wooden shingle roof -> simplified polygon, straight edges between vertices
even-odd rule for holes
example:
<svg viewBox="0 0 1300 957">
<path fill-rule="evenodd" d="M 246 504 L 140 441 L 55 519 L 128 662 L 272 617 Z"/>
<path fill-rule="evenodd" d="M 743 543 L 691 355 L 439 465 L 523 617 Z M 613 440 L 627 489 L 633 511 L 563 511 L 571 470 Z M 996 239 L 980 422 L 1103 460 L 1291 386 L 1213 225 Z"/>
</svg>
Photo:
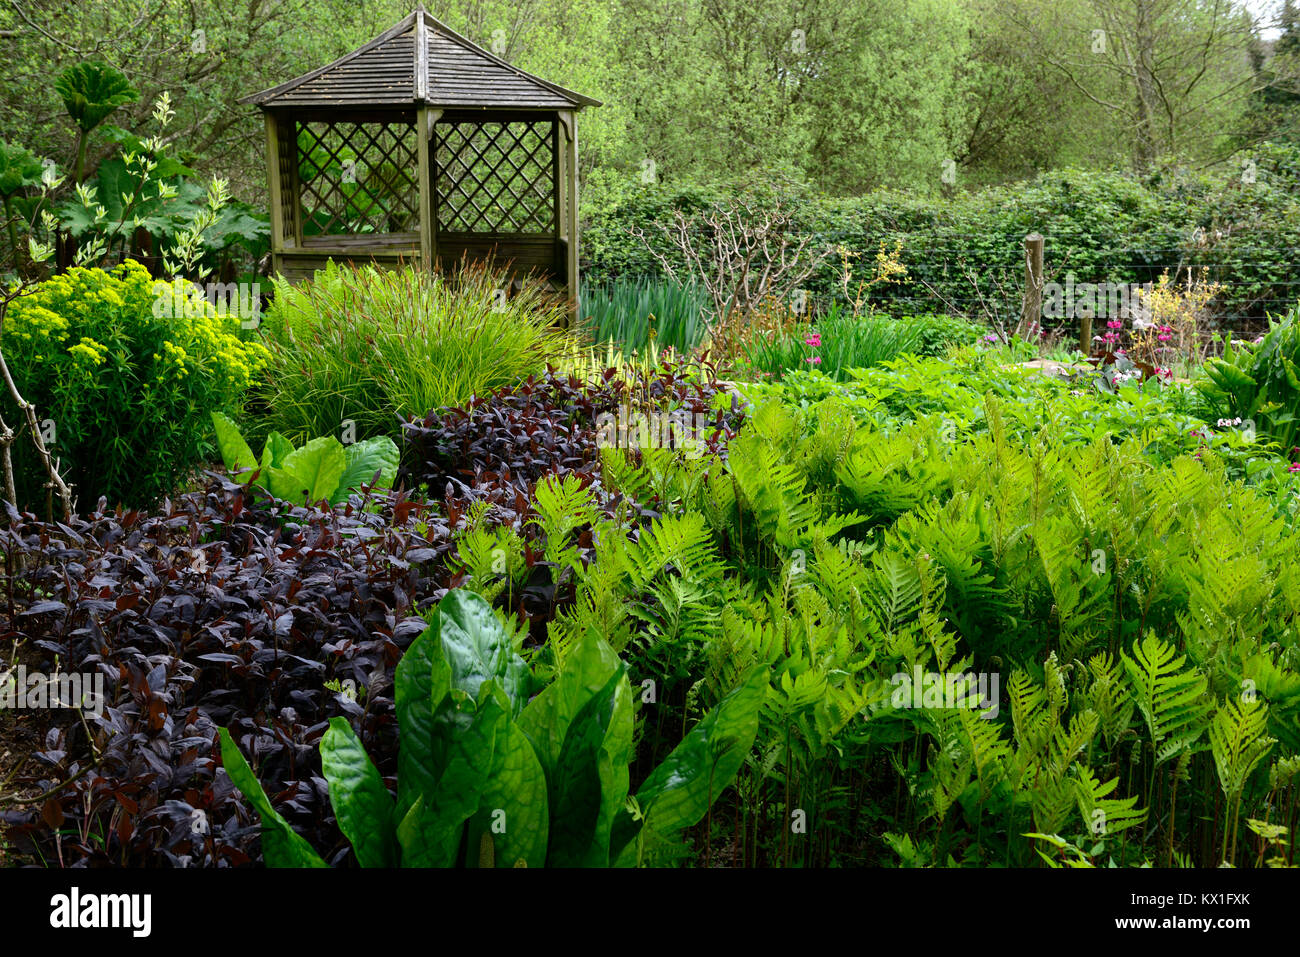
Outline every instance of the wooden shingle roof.
<svg viewBox="0 0 1300 957">
<path fill-rule="evenodd" d="M 332 63 L 239 101 L 266 109 L 290 107 L 399 107 L 424 105 L 441 108 L 477 109 L 482 108 L 571 109 L 601 105 L 597 100 L 563 88 L 514 67 L 442 24 L 421 7 L 377 38 Z"/>
</svg>

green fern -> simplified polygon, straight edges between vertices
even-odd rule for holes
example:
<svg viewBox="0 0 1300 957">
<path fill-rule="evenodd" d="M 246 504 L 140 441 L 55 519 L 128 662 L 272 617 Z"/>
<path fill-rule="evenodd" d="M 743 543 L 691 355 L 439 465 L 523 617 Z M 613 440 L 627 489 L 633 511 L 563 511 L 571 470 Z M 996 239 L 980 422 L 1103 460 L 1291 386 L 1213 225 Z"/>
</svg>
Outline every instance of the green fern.
<svg viewBox="0 0 1300 957">
<path fill-rule="evenodd" d="M 1230 801 L 1235 800 L 1244 789 L 1250 775 L 1276 743 L 1276 739 L 1267 736 L 1268 708 L 1259 701 L 1242 701 L 1237 698 L 1229 698 L 1221 706 L 1209 726 L 1209 738 L 1216 769 L 1223 792 Z"/>
<path fill-rule="evenodd" d="M 1277 742 L 1267 735 L 1267 707 L 1257 700 L 1242 701 L 1238 698 L 1228 698 L 1219 709 L 1209 727 L 1210 746 L 1219 780 L 1230 810 L 1221 852 L 1227 862 L 1235 859 L 1241 799 L 1250 775 Z"/>
<path fill-rule="evenodd" d="M 1047 709 L 1047 696 L 1043 689 L 1034 683 L 1026 672 L 1018 670 L 1012 673 L 1008 688 L 1012 720 L 1013 738 L 1019 750 L 1032 757 L 1042 753 L 1050 740 L 1057 717 Z"/>
<path fill-rule="evenodd" d="M 1150 633 L 1147 638 L 1134 644 L 1132 657 L 1120 653 L 1133 693 L 1136 706 L 1145 719 L 1157 766 L 1163 763 L 1192 747 L 1205 729 L 1213 704 L 1206 697 L 1207 683 L 1205 676 L 1195 669 L 1181 671 L 1187 658 Z"/>
<path fill-rule="evenodd" d="M 577 475 L 570 474 L 561 478 L 555 475 L 547 475 L 534 489 L 534 509 L 538 515 L 529 522 L 541 529 L 545 537 L 545 559 L 562 568 L 569 567 L 580 570 L 578 547 L 570 540 L 573 532 L 585 526 L 598 524 L 598 517 L 590 490 Z"/>
<path fill-rule="evenodd" d="M 1090 683 L 1081 696 L 1082 703 L 1098 715 L 1101 732 L 1108 747 L 1114 748 L 1121 738 L 1129 729 L 1135 707 L 1135 703 L 1123 673 L 1120 662 L 1107 652 L 1100 652 L 1088 660 L 1088 667 L 1091 677 Z"/>
<path fill-rule="evenodd" d="M 1075 779 L 1075 793 L 1079 809 L 1089 833 L 1098 838 L 1105 838 L 1144 823 L 1147 817 L 1146 810 L 1136 808 L 1138 797 L 1114 798 L 1109 797 L 1119 785 L 1119 778 L 1114 778 L 1102 784 L 1089 768 L 1079 765 Z"/>
</svg>

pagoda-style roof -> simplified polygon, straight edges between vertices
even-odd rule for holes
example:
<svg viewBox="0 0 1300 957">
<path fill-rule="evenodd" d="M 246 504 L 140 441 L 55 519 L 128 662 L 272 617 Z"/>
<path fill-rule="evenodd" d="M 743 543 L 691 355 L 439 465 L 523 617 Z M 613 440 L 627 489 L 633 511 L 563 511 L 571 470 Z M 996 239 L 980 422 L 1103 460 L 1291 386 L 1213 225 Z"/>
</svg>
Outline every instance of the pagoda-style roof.
<svg viewBox="0 0 1300 957">
<path fill-rule="evenodd" d="M 601 105 L 597 100 L 566 89 L 518 69 L 445 26 L 421 7 L 379 37 L 325 66 L 239 101 L 265 109 L 338 107 L 355 108 L 375 107 L 400 108 L 419 105 L 447 109 L 517 109 L 572 110 Z"/>
</svg>

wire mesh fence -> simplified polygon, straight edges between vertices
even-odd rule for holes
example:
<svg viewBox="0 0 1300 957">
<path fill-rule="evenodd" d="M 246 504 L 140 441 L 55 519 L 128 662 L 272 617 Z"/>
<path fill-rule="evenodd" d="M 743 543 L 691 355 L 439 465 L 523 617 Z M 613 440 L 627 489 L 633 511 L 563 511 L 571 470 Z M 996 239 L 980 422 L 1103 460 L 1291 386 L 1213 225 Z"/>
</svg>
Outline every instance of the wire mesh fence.
<svg viewBox="0 0 1300 957">
<path fill-rule="evenodd" d="M 1226 261 L 1152 261 L 1137 251 L 1123 250 L 1086 265 L 1044 257 L 1042 330 L 1062 334 L 1078 327 L 1083 316 L 1094 320 L 1117 319 L 1142 321 L 1142 300 L 1164 281 L 1168 288 L 1184 291 L 1191 287 L 1204 291 L 1203 317 L 1206 329 L 1244 338 L 1266 328 L 1269 318 L 1286 316 L 1300 301 L 1300 258 Z M 1022 316 L 1026 286 L 1026 270 L 1022 252 L 1015 261 L 980 261 L 960 256 L 943 263 L 909 263 L 907 277 L 872 288 L 870 298 L 878 307 L 896 315 L 941 312 L 1001 326 L 1014 326 Z"/>
</svg>

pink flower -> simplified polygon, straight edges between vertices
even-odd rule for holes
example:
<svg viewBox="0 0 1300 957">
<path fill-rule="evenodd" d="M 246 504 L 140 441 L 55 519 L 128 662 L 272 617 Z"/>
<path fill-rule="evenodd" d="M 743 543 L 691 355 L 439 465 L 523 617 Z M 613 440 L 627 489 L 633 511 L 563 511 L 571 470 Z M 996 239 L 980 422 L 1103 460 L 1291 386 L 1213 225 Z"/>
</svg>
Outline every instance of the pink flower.
<svg viewBox="0 0 1300 957">
<path fill-rule="evenodd" d="M 1292 463 L 1288 468 L 1288 473 L 1293 473 L 1300 472 L 1300 463 Z"/>
<path fill-rule="evenodd" d="M 1107 322 L 1107 328 L 1112 329 L 1122 329 L 1122 320 L 1111 320 Z"/>
<path fill-rule="evenodd" d="M 814 332 L 809 337 L 804 340 L 806 344 L 811 347 L 819 347 L 821 344 L 821 338 L 819 333 Z"/>
<path fill-rule="evenodd" d="M 810 363 L 816 365 L 821 363 L 821 357 L 816 356 L 812 356 L 805 359 L 805 361 Z"/>
</svg>

